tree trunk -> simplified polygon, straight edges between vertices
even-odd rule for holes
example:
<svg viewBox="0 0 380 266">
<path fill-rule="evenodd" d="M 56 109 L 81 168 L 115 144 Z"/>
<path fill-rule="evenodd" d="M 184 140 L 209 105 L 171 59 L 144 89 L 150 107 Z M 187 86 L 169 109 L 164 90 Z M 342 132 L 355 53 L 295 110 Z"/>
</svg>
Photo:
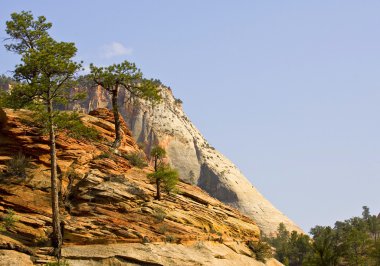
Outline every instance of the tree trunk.
<svg viewBox="0 0 380 266">
<path fill-rule="evenodd" d="M 156 198 L 157 200 L 161 200 L 160 185 L 161 181 L 158 177 L 156 180 L 157 192 Z"/>
<path fill-rule="evenodd" d="M 53 109 L 52 100 L 49 100 L 48 104 L 49 126 L 50 147 L 51 169 L 51 191 L 52 213 L 52 223 L 53 227 L 52 242 L 54 249 L 54 255 L 59 258 L 61 253 L 62 237 L 60 227 L 59 201 L 58 193 L 57 174 L 56 146 L 55 141 L 55 132 L 53 122 Z"/>
<path fill-rule="evenodd" d="M 115 140 L 112 146 L 114 148 L 118 148 L 121 144 L 121 134 L 120 121 L 118 109 L 118 86 L 116 86 L 112 91 L 112 108 L 114 117 L 115 131 Z"/>
</svg>

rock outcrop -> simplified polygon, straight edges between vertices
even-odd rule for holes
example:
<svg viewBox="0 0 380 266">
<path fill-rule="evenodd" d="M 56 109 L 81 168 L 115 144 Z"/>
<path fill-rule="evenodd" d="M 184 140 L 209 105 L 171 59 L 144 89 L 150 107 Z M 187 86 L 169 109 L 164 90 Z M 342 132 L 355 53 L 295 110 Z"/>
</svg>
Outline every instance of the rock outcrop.
<svg viewBox="0 0 380 266">
<path fill-rule="evenodd" d="M 62 184 L 61 196 L 62 200 L 61 211 L 64 222 L 64 244 L 62 255 L 73 265 L 233 265 L 233 261 L 238 261 L 242 265 L 265 265 L 256 261 L 245 243 L 248 241 L 259 241 L 260 230 L 254 221 L 237 210 L 211 197 L 198 187 L 180 181 L 177 194 L 165 194 L 162 201 L 154 200 L 155 187 L 145 175 L 153 169 L 148 166 L 142 169 L 134 167 L 125 155 L 132 153 L 142 153 L 124 122 L 122 144 L 116 153 L 110 149 L 114 135 L 113 124 L 103 118 L 112 119 L 110 111 L 101 109 L 80 117 L 84 124 L 97 130 L 101 137 L 97 140 L 76 139 L 71 137 L 68 130 L 57 134 L 57 155 L 60 179 Z M 49 152 L 48 139 L 32 121 L 33 113 L 26 110 L 15 111 L 8 109 L 0 110 L 0 218 L 6 217 L 10 208 L 14 211 L 12 215 L 13 225 L 7 229 L 6 236 L 0 234 L 0 257 L 10 265 L 15 261 L 23 261 L 24 264 L 49 262 L 49 236 L 51 232 L 50 183 L 49 168 Z M 26 177 L 9 174 L 9 163 L 18 153 L 26 157 L 23 164 L 26 168 Z M 266 265 L 277 265 L 275 260 L 269 260 Z"/>
<path fill-rule="evenodd" d="M 161 87 L 163 101 L 159 104 L 153 106 L 148 102 L 130 99 L 129 94 L 121 90 L 119 101 L 120 111 L 138 143 L 143 144 L 146 152 L 154 145 L 159 144 L 165 147 L 169 156 L 171 164 L 180 171 L 182 179 L 197 185 L 219 200 L 238 209 L 255 220 L 262 231 L 266 234 L 270 234 L 276 231 L 280 222 L 284 223 L 289 230 L 303 231 L 297 225 L 277 209 L 255 188 L 232 162 L 210 145 L 182 110 L 181 102 L 174 97 L 170 88 Z M 100 107 L 110 107 L 110 99 L 106 92 L 98 86 L 95 90 L 90 90 L 88 100 L 78 104 L 75 108 L 87 111 Z"/>
</svg>

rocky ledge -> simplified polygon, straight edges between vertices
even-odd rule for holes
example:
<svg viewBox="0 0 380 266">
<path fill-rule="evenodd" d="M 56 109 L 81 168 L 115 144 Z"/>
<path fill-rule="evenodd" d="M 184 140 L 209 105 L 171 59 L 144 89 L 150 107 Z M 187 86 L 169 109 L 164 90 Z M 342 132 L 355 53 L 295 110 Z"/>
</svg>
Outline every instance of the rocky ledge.
<svg viewBox="0 0 380 266">
<path fill-rule="evenodd" d="M 233 208 L 213 198 L 199 188 L 184 182 L 179 182 L 177 194 L 164 194 L 163 201 L 154 200 L 155 187 L 145 175 L 153 170 L 149 165 L 141 169 L 133 166 L 126 155 L 133 153 L 142 153 L 123 120 L 123 140 L 120 149 L 113 151 L 111 147 L 114 134 L 111 114 L 105 109 L 100 109 L 89 115 L 81 115 L 80 118 L 84 124 L 97 130 L 100 135 L 99 141 L 79 140 L 71 137 L 66 130 L 57 134 L 57 150 L 59 174 L 62 185 L 62 200 L 61 211 L 65 226 L 63 255 L 71 265 L 234 265 L 233 261 L 238 261 L 240 265 L 265 265 L 254 259 L 254 255 L 246 245 L 247 241 L 259 241 L 260 230 L 254 221 Z M 1 175 L 0 182 L 0 215 L 3 219 L 11 208 L 14 213 L 14 225 L 0 236 L 0 260 L 12 265 L 12 261 L 24 261 L 22 265 L 42 264 L 49 261 L 49 235 L 51 231 L 50 184 L 49 169 L 49 152 L 48 139 L 31 120 L 33 113 L 23 110 L 0 109 L 0 173 L 6 171 L 8 162 L 18 153 L 25 155 L 28 161 L 27 174 L 25 178 Z M 275 260 L 269 260 L 266 265 L 277 265 Z"/>
</svg>

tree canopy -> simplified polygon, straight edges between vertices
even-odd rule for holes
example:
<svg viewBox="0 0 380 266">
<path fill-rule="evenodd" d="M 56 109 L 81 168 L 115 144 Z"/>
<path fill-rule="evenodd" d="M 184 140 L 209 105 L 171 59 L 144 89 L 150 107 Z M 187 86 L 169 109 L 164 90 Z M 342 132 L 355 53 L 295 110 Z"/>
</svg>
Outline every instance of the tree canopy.
<svg viewBox="0 0 380 266">
<path fill-rule="evenodd" d="M 72 60 L 76 54 L 77 50 L 74 43 L 63 42 L 59 42 L 53 39 L 46 30 L 51 28 L 52 24 L 46 21 L 46 17 L 40 16 L 36 20 L 30 12 L 21 11 L 23 12 L 11 14 L 11 20 L 6 23 L 7 27 L 6 31 L 9 36 L 8 40 L 11 43 L 5 45 L 7 50 L 21 55 L 21 63 L 15 66 L 14 76 L 15 80 L 19 82 L 11 91 L 10 96 L 18 97 L 20 103 L 25 104 L 29 102 L 42 105 L 45 107 L 48 128 L 49 128 L 50 163 L 51 177 L 52 223 L 53 227 L 52 242 L 55 249 L 55 255 L 59 258 L 62 241 L 62 234 L 61 234 L 58 191 L 57 176 L 57 164 L 55 142 L 55 137 L 54 104 L 65 102 L 69 93 L 75 73 L 80 69 L 81 64 Z"/>
<path fill-rule="evenodd" d="M 113 148 L 118 148 L 121 143 L 121 133 L 119 113 L 118 102 L 118 97 L 119 89 L 122 88 L 128 91 L 132 98 L 139 98 L 154 102 L 160 101 L 161 97 L 159 91 L 157 82 L 143 78 L 142 72 L 137 68 L 135 64 L 125 60 L 119 64 L 114 64 L 107 67 L 97 67 L 92 64 L 90 66 L 91 74 L 88 76 L 98 85 L 99 85 L 109 93 L 111 94 L 112 106 L 115 128 L 115 140 L 113 144 Z"/>
</svg>

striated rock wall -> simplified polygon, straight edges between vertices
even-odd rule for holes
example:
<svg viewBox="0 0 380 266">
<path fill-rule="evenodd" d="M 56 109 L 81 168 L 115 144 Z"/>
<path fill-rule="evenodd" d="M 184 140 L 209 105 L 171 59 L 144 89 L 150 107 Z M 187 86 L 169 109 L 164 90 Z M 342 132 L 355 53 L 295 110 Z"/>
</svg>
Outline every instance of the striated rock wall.
<svg viewBox="0 0 380 266">
<path fill-rule="evenodd" d="M 270 234 L 276 231 L 280 222 L 284 223 L 289 230 L 303 231 L 297 225 L 272 205 L 247 179 L 229 159 L 209 145 L 206 140 L 192 123 L 183 111 L 181 104 L 175 99 L 170 88 L 161 87 L 163 102 L 154 106 L 146 101 L 131 100 L 127 92 L 121 90 L 119 101 L 120 111 L 132 131 L 133 135 L 138 142 L 143 144 L 147 153 L 153 145 L 159 144 L 166 148 L 172 165 L 179 170 L 182 180 L 196 184 L 214 197 L 238 209 L 255 220 L 264 233 Z M 89 111 L 93 108 L 110 106 L 109 96 L 99 86 L 95 89 L 90 91 L 88 99 L 80 105 L 85 111 Z"/>
<path fill-rule="evenodd" d="M 71 265 L 232 265 L 236 262 L 240 265 L 265 265 L 257 261 L 246 245 L 247 241 L 259 241 L 260 230 L 253 220 L 210 196 L 199 188 L 183 182 L 178 183 L 179 194 L 165 194 L 160 202 L 154 199 L 155 187 L 145 175 L 153 169 L 149 166 L 143 169 L 135 168 L 122 154 L 141 151 L 123 123 L 123 140 L 118 154 L 113 154 L 110 146 L 114 135 L 113 124 L 109 122 L 112 114 L 105 109 L 92 111 L 92 115 L 81 115 L 81 119 L 85 124 L 94 128 L 100 133 L 101 137 L 98 141 L 72 139 L 65 131 L 57 134 L 57 155 L 63 202 L 60 209 L 65 226 L 63 256 Z M 0 109 L 0 220 L 7 214 L 6 210 L 13 209 L 15 217 L 13 228 L 8 228 L 5 236 L 0 233 L 0 263 L 6 261 L 8 265 L 17 265 L 17 260 L 24 265 L 32 265 L 32 262 L 42 264 L 53 260 L 49 253 L 49 235 L 51 231 L 51 215 L 48 136 L 42 135 L 30 118 L 34 115 L 30 111 L 20 110 Z M 29 160 L 26 178 L 1 174 L 8 170 L 7 164 L 20 150 Z M 274 260 L 269 260 L 266 265 L 280 265 Z"/>
</svg>

